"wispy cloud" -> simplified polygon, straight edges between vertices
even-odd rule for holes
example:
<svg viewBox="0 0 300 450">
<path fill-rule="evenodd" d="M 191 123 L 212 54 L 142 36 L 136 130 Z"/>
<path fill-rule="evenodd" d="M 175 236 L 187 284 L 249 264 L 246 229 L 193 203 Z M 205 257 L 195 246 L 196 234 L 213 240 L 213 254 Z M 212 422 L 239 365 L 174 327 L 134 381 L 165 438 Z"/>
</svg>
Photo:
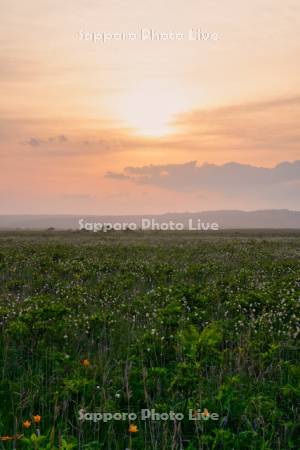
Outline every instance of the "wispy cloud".
<svg viewBox="0 0 300 450">
<path fill-rule="evenodd" d="M 2 140 L 8 135 L 13 135 L 24 144 L 31 147 L 34 152 L 42 151 L 43 156 L 49 150 L 49 156 L 74 156 L 82 154 L 102 152 L 108 153 L 125 152 L 138 152 L 145 151 L 157 154 L 163 151 L 169 156 L 172 152 L 177 154 L 176 160 L 185 158 L 196 159 L 202 162 L 206 161 L 221 162 L 233 160 L 276 163 L 280 159 L 283 152 L 289 160 L 297 159 L 299 154 L 300 130 L 298 125 L 300 121 L 300 95 L 296 95 L 285 98 L 275 98 L 265 101 L 245 103 L 237 105 L 230 105 L 220 108 L 198 109 L 177 116 L 174 123 L 174 133 L 160 138 L 151 138 L 135 134 L 131 129 L 115 126 L 109 121 L 90 121 L 78 126 L 82 131 L 81 135 L 77 132 L 77 121 L 67 120 L 61 124 L 50 120 L 44 121 L 40 119 L 28 121 L 0 119 L 0 125 Z M 49 138 L 45 132 L 45 128 L 55 130 Z M 28 133 L 26 137 L 20 137 L 24 132 Z M 73 147 L 69 152 L 66 144 Z"/>
<path fill-rule="evenodd" d="M 67 143 L 68 139 L 65 135 L 60 135 L 58 136 L 50 137 L 45 140 L 38 137 L 32 137 L 28 139 L 29 140 L 23 142 L 24 145 L 28 145 L 33 147 L 37 147 L 42 146 L 53 144 L 62 144 Z"/>
<path fill-rule="evenodd" d="M 280 150 L 284 150 L 285 152 L 299 150 L 300 130 L 298 125 L 300 121 L 300 96 L 296 95 L 288 98 L 277 98 L 269 100 L 228 106 L 220 108 L 195 110 L 177 117 L 174 123 L 180 131 L 179 135 L 186 136 L 186 145 L 204 149 L 219 150 L 237 149 L 241 150 L 266 152 Z"/>
<path fill-rule="evenodd" d="M 105 176 L 107 178 L 113 179 L 116 180 L 129 180 L 132 178 L 128 175 L 123 174 L 125 173 L 119 173 L 108 171 Z"/>
</svg>

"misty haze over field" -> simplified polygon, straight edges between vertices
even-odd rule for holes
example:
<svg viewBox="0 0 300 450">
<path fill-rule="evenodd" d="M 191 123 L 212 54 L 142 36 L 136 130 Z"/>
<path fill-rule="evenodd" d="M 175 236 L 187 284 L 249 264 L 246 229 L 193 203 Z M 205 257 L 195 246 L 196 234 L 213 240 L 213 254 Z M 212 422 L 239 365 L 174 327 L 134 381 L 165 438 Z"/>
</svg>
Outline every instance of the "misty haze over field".
<svg viewBox="0 0 300 450">
<path fill-rule="evenodd" d="M 196 223 L 197 219 L 204 223 L 217 223 L 220 229 L 225 229 L 238 228 L 245 229 L 249 228 L 280 229 L 300 229 L 300 211 L 279 210 L 243 211 L 205 211 L 197 213 L 168 213 L 160 215 L 116 215 L 112 216 L 88 215 L 0 215 L 0 229 L 45 229 L 49 228 L 78 230 L 80 226 L 79 220 L 83 220 L 85 224 L 87 223 L 135 223 L 139 228 L 143 219 L 153 219 L 158 223 L 162 223 L 172 221 L 176 223 L 183 223 L 187 229 L 189 219 Z"/>
</svg>

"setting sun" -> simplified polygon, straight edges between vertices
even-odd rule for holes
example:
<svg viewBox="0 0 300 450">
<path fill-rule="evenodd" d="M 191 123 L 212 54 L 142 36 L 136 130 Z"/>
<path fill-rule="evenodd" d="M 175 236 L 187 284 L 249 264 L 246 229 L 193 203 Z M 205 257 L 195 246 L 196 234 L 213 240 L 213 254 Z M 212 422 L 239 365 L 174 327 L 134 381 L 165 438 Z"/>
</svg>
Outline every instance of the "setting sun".
<svg viewBox="0 0 300 450">
<path fill-rule="evenodd" d="M 154 137 L 165 136 L 175 130 L 172 126 L 172 120 L 175 115 L 185 110 L 187 106 L 187 100 L 183 91 L 176 84 L 165 83 L 161 81 L 147 80 L 138 85 L 134 90 L 128 92 L 122 96 L 119 102 L 118 113 L 122 121 L 128 126 L 137 134 L 145 136 Z"/>
</svg>

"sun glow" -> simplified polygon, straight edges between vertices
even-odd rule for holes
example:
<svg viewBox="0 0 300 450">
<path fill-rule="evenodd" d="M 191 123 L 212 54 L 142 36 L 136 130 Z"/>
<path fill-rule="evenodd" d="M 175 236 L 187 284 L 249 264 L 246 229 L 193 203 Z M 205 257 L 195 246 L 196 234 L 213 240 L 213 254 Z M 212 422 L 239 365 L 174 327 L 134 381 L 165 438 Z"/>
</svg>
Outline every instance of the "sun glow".
<svg viewBox="0 0 300 450">
<path fill-rule="evenodd" d="M 152 137 L 158 137 L 167 135 L 175 131 L 172 122 L 174 116 L 186 109 L 186 98 L 184 92 L 176 85 L 159 81 L 148 80 L 138 85 L 135 89 L 123 96 L 120 100 L 118 110 L 119 115 L 123 122 L 137 134 Z"/>
</svg>

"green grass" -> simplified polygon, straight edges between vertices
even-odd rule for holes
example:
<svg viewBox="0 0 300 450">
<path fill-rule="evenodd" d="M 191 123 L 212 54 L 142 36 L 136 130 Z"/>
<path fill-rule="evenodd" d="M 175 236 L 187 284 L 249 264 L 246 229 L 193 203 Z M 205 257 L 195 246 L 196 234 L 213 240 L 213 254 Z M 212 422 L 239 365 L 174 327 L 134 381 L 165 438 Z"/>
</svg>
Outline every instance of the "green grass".
<svg viewBox="0 0 300 450">
<path fill-rule="evenodd" d="M 212 233 L 130 232 L 100 234 L 77 232 L 0 232 L 0 328 L 1 350 L 0 395 L 0 436 L 24 434 L 7 441 L 0 441 L 0 449 L 47 449 L 159 450 L 166 449 L 283 450 L 300 448 L 299 404 L 300 392 L 299 340 L 300 334 L 300 231 L 249 231 Z M 142 421 L 139 417 L 132 422 L 139 427 L 137 433 L 128 433 L 129 421 L 92 422 L 79 420 L 79 411 L 139 413 L 144 407 L 161 412 L 174 411 L 185 415 L 182 421 Z M 188 421 L 188 410 L 204 409 L 219 414 L 219 421 Z M 37 414 L 42 416 L 41 423 L 25 430 L 21 423 Z"/>
</svg>

